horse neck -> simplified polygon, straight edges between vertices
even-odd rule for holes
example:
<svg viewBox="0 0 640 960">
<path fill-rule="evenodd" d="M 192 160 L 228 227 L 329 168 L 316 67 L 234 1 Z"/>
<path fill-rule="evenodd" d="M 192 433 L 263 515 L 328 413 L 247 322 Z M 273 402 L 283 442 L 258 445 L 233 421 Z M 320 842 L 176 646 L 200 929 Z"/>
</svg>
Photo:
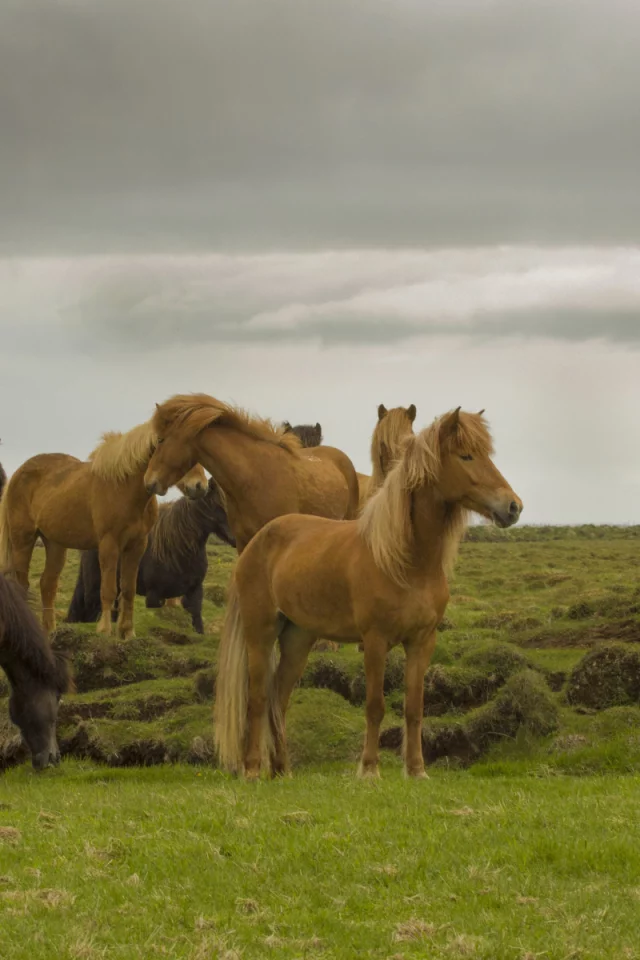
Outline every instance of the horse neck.
<svg viewBox="0 0 640 960">
<path fill-rule="evenodd" d="M 194 543 L 197 539 L 199 545 L 206 541 L 209 535 L 216 532 L 219 522 L 219 513 L 222 508 L 213 494 L 209 492 L 202 499 L 191 501 L 185 500 L 185 505 L 194 529 Z"/>
<path fill-rule="evenodd" d="M 466 513 L 459 504 L 448 504 L 433 485 L 425 485 L 412 492 L 411 497 L 412 548 L 411 555 L 411 567 L 415 572 L 432 575 L 446 574 L 454 558 L 465 527 Z"/>
<path fill-rule="evenodd" d="M 237 430 L 224 426 L 213 426 L 200 434 L 196 441 L 195 452 L 197 459 L 210 473 L 227 496 L 235 500 L 239 490 L 252 488 L 260 476 L 260 482 L 264 483 L 264 471 L 268 466 L 270 452 L 283 453 L 276 445 L 257 440 Z"/>
</svg>

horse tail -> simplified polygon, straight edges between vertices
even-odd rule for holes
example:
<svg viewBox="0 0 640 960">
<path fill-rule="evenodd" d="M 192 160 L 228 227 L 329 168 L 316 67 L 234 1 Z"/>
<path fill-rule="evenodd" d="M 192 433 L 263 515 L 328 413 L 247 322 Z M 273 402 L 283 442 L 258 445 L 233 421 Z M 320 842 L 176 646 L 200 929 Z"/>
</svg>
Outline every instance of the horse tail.
<svg viewBox="0 0 640 960">
<path fill-rule="evenodd" d="M 247 643 L 243 629 L 237 583 L 234 576 L 229 592 L 227 609 L 218 656 L 218 667 L 214 715 L 214 737 L 220 763 L 227 770 L 237 773 L 242 772 L 247 725 L 248 697 L 248 666 Z M 275 645 L 268 666 L 269 723 L 266 716 L 263 726 L 261 749 L 263 767 L 268 768 L 274 745 L 272 728 L 275 724 L 279 729 L 282 724 L 274 681 L 277 659 Z"/>
<path fill-rule="evenodd" d="M 2 499 L 0 499 L 0 572 L 11 575 L 13 571 L 13 555 L 8 516 L 8 507 L 10 482 L 4 492 Z"/>
</svg>

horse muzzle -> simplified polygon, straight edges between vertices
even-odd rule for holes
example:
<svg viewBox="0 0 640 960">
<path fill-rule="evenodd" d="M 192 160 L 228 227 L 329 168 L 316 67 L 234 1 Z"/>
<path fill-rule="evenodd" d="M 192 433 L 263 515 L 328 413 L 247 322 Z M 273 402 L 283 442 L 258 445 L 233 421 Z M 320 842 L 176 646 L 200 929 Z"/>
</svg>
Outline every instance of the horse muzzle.
<svg viewBox="0 0 640 960">
<path fill-rule="evenodd" d="M 499 527 L 503 529 L 507 528 L 517 523 L 521 515 L 523 508 L 522 502 L 519 498 L 512 496 L 505 505 L 501 505 L 492 509 L 492 518 L 494 523 Z"/>
<path fill-rule="evenodd" d="M 167 488 L 162 485 L 158 479 L 151 479 L 145 482 L 145 489 L 149 495 L 154 495 L 163 496 L 167 493 Z"/>
</svg>

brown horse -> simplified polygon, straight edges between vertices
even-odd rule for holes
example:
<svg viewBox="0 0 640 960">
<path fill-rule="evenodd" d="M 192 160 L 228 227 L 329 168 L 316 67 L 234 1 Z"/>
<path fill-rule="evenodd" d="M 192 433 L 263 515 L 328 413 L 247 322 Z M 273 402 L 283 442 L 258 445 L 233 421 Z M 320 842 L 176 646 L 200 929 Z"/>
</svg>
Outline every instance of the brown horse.
<svg viewBox="0 0 640 960">
<path fill-rule="evenodd" d="M 240 554 L 258 530 L 273 518 L 289 513 L 301 513 L 337 519 L 349 519 L 356 516 L 358 500 L 357 480 L 353 464 L 343 452 L 332 447 L 317 446 L 311 451 L 304 450 L 294 433 L 276 429 L 270 421 L 256 418 L 204 394 L 174 396 L 157 408 L 152 423 L 158 435 L 158 446 L 148 466 L 145 481 L 148 492 L 161 494 L 193 464 L 199 462 L 209 471 L 224 493 L 229 524 Z"/>
<path fill-rule="evenodd" d="M 126 433 L 107 433 L 86 463 L 66 454 L 42 454 L 29 459 L 13 475 L 0 502 L 0 569 L 15 578 L 26 590 L 33 549 L 38 535 L 42 538 L 46 553 L 45 567 L 40 582 L 44 628 L 49 631 L 55 629 L 55 598 L 68 547 L 83 550 L 98 548 L 100 557 L 102 615 L 97 629 L 99 633 L 111 634 L 111 612 L 117 593 L 116 570 L 120 560 L 122 598 L 117 628 L 119 637 L 133 637 L 133 607 L 139 563 L 147 544 L 147 536 L 157 517 L 157 501 L 145 489 L 143 478 L 157 439 L 151 424 L 147 422 Z M 207 479 L 201 467 L 194 465 L 193 475 L 183 480 L 185 492 L 190 496 L 206 495 Z"/>
<path fill-rule="evenodd" d="M 377 775 L 379 730 L 384 713 L 383 679 L 388 649 L 402 642 L 406 653 L 404 750 L 407 775 L 425 776 L 421 741 L 424 678 L 436 641 L 436 628 L 444 614 L 449 597 L 447 577 L 466 523 L 467 511 L 475 511 L 505 528 L 518 520 L 523 505 L 490 459 L 492 446 L 486 423 L 480 414 L 460 413 L 459 408 L 407 440 L 401 460 L 391 469 L 384 484 L 355 522 L 342 523 L 302 516 L 285 516 L 271 522 L 256 535 L 237 562 L 220 649 L 215 714 L 215 737 L 222 765 L 254 779 L 269 762 L 275 774 L 287 770 L 284 718 L 291 692 L 302 674 L 313 643 L 319 635 L 349 643 L 363 639 L 366 681 L 366 737 L 360 765 L 361 775 Z M 280 658 L 276 668 L 275 641 L 280 645 Z"/>
<path fill-rule="evenodd" d="M 407 408 L 399 407 L 389 410 L 381 403 L 378 408 L 378 419 L 371 439 L 371 457 L 373 472 L 371 476 L 358 473 L 359 495 L 359 510 L 361 511 L 367 501 L 383 483 L 388 472 L 400 455 L 404 438 L 413 432 L 413 425 L 416 415 L 416 407 L 413 403 Z"/>
</svg>

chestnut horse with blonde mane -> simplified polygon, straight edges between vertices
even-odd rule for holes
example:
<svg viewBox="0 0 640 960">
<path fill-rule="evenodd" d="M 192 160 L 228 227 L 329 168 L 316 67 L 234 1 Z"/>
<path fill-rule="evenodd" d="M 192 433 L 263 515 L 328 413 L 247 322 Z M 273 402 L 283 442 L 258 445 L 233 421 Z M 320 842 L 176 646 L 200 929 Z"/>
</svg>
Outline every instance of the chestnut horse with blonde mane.
<svg viewBox="0 0 640 960">
<path fill-rule="evenodd" d="M 356 517 L 358 502 L 358 484 L 352 461 L 341 451 L 332 447 L 319 446 L 306 451 L 294 433 L 275 428 L 270 421 L 253 417 L 205 394 L 175 395 L 157 408 L 152 423 L 158 435 L 158 446 L 148 466 L 145 481 L 148 492 L 161 494 L 193 464 L 199 462 L 209 471 L 224 493 L 228 521 L 240 554 L 258 531 L 273 518 L 290 513 L 302 513 L 339 520 Z"/>
<path fill-rule="evenodd" d="M 378 419 L 371 439 L 371 457 L 373 472 L 371 476 L 358 473 L 359 495 L 359 507 L 360 511 L 368 500 L 383 483 L 387 474 L 400 455 L 404 438 L 413 432 L 413 425 L 416 415 L 416 407 L 413 403 L 407 408 L 399 407 L 389 410 L 381 403 L 378 407 Z"/>
<path fill-rule="evenodd" d="M 378 741 L 385 707 L 383 685 L 386 656 L 391 647 L 402 643 L 406 652 L 404 753 L 406 774 L 417 778 L 425 775 L 421 740 L 424 678 L 436 641 L 436 629 L 445 612 L 449 596 L 447 572 L 451 567 L 471 510 L 506 528 L 518 520 L 523 505 L 491 460 L 492 445 L 486 422 L 480 414 L 461 413 L 459 408 L 406 440 L 402 456 L 357 520 L 346 523 L 302 516 L 284 516 L 271 522 L 257 534 L 239 558 L 232 583 L 219 654 L 215 711 L 215 738 L 222 766 L 257 779 L 263 767 L 278 775 L 288 767 L 284 720 L 291 692 L 301 676 L 316 636 L 330 637 L 345 643 L 363 641 L 366 682 L 366 736 L 360 764 L 360 775 L 378 776 Z M 280 648 L 279 663 L 275 656 L 276 639 Z"/>
<path fill-rule="evenodd" d="M 46 553 L 45 567 L 40 582 L 44 628 L 51 633 L 55 628 L 55 602 L 59 578 L 65 563 L 67 548 L 82 550 L 99 549 L 102 613 L 97 632 L 111 635 L 111 611 L 117 595 L 116 573 L 119 560 L 121 567 L 121 601 L 117 629 L 118 636 L 125 639 L 134 636 L 133 609 L 139 563 L 147 544 L 147 536 L 158 516 L 157 500 L 145 490 L 143 477 L 157 440 L 152 424 L 145 423 L 126 433 L 107 432 L 86 463 L 66 454 L 41 454 L 27 460 L 11 477 L 0 504 L 0 570 L 17 580 L 24 588 L 28 588 L 31 557 L 38 535 L 42 538 Z M 204 496 L 207 490 L 207 478 L 201 467 L 194 465 L 193 471 L 182 480 L 182 489 L 190 496 Z"/>
</svg>

